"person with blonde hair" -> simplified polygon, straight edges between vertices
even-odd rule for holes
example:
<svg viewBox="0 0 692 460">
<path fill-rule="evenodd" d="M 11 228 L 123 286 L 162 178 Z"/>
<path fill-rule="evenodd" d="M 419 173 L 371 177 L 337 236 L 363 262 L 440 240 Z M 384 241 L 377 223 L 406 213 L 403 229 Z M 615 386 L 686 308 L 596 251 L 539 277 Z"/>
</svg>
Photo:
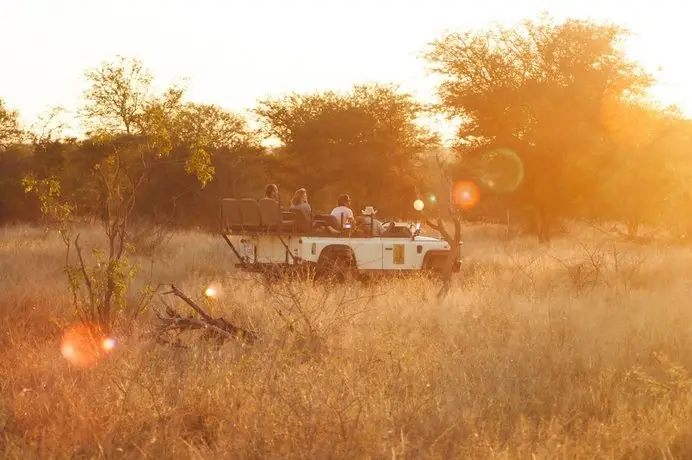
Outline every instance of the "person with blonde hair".
<svg viewBox="0 0 692 460">
<path fill-rule="evenodd" d="M 301 216 L 302 225 L 299 227 L 309 230 L 312 226 L 312 209 L 308 201 L 307 192 L 305 188 L 299 188 L 294 194 L 291 200 L 290 210 L 295 212 Z"/>
</svg>

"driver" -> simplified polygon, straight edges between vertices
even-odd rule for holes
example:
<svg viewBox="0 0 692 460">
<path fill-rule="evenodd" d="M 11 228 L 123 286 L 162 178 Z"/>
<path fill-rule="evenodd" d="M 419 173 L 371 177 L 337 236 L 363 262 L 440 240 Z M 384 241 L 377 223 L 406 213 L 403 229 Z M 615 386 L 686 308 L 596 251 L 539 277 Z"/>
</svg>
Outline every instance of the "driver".
<svg viewBox="0 0 692 460">
<path fill-rule="evenodd" d="M 377 212 L 373 206 L 366 206 L 366 208 L 360 212 L 364 217 L 365 224 L 369 229 L 372 225 L 373 236 L 379 236 L 386 231 L 382 223 L 374 217 Z"/>
</svg>

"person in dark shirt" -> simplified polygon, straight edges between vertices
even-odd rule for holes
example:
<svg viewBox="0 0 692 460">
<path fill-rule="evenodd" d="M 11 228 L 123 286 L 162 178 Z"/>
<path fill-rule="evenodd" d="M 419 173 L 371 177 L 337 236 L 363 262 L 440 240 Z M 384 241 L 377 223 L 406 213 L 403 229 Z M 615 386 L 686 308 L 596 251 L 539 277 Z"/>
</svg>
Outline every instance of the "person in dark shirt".
<svg viewBox="0 0 692 460">
<path fill-rule="evenodd" d="M 265 197 L 268 198 L 278 201 L 278 187 L 274 184 L 270 184 L 266 186 L 265 191 Z"/>
</svg>

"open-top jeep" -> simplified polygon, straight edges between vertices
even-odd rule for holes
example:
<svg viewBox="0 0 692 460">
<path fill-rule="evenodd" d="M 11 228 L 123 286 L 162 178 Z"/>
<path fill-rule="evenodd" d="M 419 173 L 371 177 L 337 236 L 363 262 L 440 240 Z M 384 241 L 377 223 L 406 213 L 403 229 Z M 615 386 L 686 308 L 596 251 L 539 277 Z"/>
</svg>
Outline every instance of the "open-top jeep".
<svg viewBox="0 0 692 460">
<path fill-rule="evenodd" d="M 298 268 L 313 268 L 318 276 L 328 273 L 337 274 L 341 277 L 349 274 L 356 275 L 426 271 L 438 272 L 442 270 L 450 252 L 450 242 L 420 235 L 420 224 L 414 224 L 390 221 L 384 222 L 385 232 L 373 237 L 373 223 L 349 226 L 328 215 L 316 215 L 308 218 L 298 211 L 281 209 L 278 201 L 268 198 L 257 200 L 250 198 L 223 198 L 221 202 L 221 233 L 239 261 L 236 266 L 244 270 L 275 273 Z M 460 249 L 452 270 L 460 271 Z"/>
</svg>

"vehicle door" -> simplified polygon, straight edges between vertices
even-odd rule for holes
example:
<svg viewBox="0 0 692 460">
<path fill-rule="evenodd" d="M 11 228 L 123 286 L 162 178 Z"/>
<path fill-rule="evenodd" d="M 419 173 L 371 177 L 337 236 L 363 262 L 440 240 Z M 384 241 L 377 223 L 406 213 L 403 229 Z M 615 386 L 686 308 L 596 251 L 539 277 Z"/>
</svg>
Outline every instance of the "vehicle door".
<svg viewBox="0 0 692 460">
<path fill-rule="evenodd" d="M 418 252 L 417 247 L 421 244 L 412 241 L 410 237 L 382 237 L 382 249 L 383 269 L 388 270 L 411 270 L 420 268 L 421 264 L 422 253 Z"/>
<path fill-rule="evenodd" d="M 357 261 L 360 270 L 382 270 L 383 266 L 382 251 L 382 243 L 380 237 L 351 237 L 349 240 L 349 245 L 352 249 Z"/>
</svg>

